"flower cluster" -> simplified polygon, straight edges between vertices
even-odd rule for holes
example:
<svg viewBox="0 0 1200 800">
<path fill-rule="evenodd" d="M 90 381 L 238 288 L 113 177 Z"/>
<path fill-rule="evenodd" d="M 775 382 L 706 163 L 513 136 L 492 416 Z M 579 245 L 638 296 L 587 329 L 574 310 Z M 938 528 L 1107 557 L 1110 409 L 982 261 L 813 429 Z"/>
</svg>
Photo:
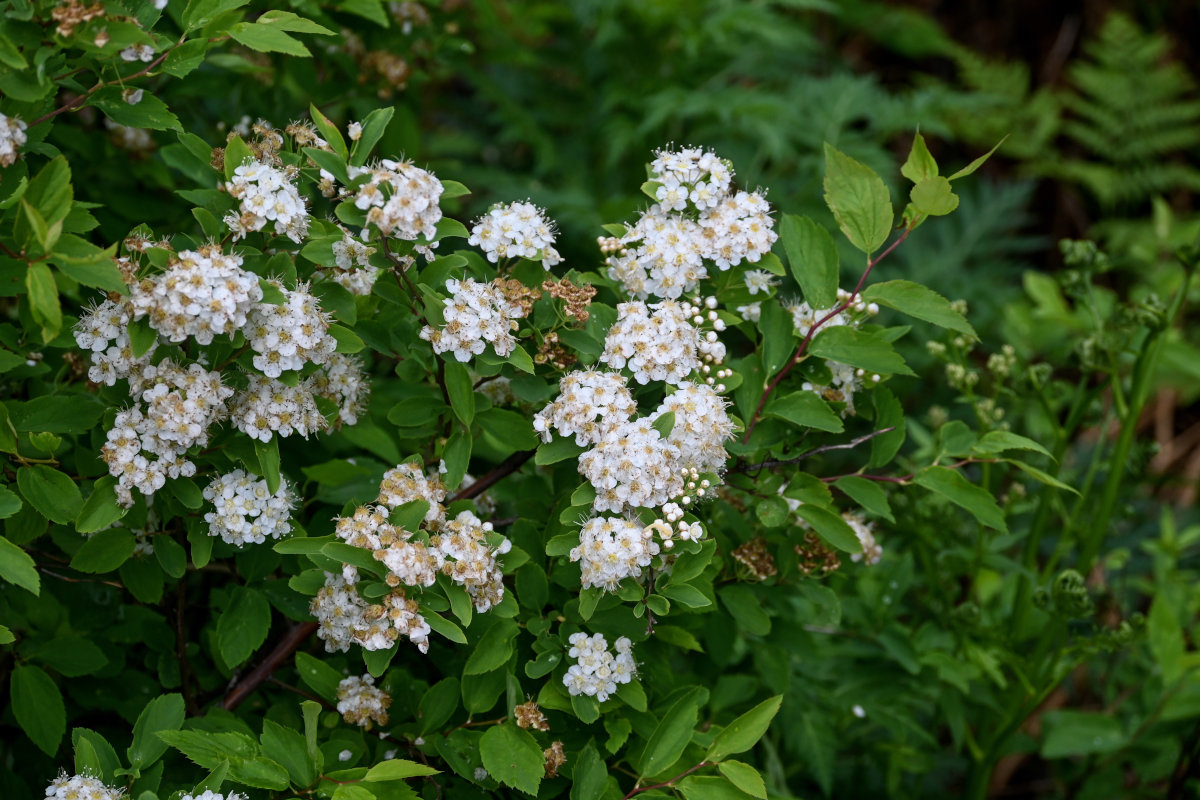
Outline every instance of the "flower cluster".
<svg viewBox="0 0 1200 800">
<path fill-rule="evenodd" d="M 353 356 L 334 352 L 328 357 L 328 361 L 306 381 L 313 395 L 324 398 L 338 406 L 338 421 L 347 425 L 357 424 L 358 415 L 364 410 L 369 389 L 369 384 L 359 359 Z"/>
<path fill-rule="evenodd" d="M 332 250 L 335 261 L 335 268 L 323 271 L 327 277 L 340 285 L 352 294 L 362 296 L 369 295 L 380 271 L 370 263 L 370 256 L 375 253 L 375 248 L 366 245 L 353 238 L 349 232 L 343 231 L 343 240 L 333 243 Z"/>
<path fill-rule="evenodd" d="M 0 112 L 0 167 L 8 167 L 17 160 L 17 150 L 26 144 L 27 140 L 26 130 L 27 126 L 24 121 L 16 117 L 9 117 Z"/>
<path fill-rule="evenodd" d="M 119 800 L 122 793 L 120 789 L 107 787 L 103 782 L 96 778 L 88 775 L 76 775 L 68 777 L 64 772 L 49 784 L 45 791 L 45 800 Z"/>
<path fill-rule="evenodd" d="M 360 597 L 356 588 L 358 580 L 357 569 L 347 565 L 341 575 L 326 573 L 325 584 L 311 603 L 310 610 L 318 622 L 318 635 L 325 643 L 327 652 L 346 652 L 352 642 L 356 642 L 366 650 L 387 650 L 401 635 L 406 636 L 423 652 L 428 652 L 428 637 L 431 629 L 421 614 L 415 601 L 407 597 L 402 590 L 393 591 L 376 604 L 369 604 Z"/>
<path fill-rule="evenodd" d="M 144 317 L 157 332 L 171 342 L 181 342 L 191 336 L 200 344 L 209 345 L 216 335 L 230 335 L 247 325 L 248 315 L 263 296 L 257 277 L 241 268 L 242 258 L 235 254 L 224 254 L 218 245 L 207 245 L 196 251 L 182 251 L 172 258 L 165 272 L 144 280 L 132 287 L 133 316 L 137 319 Z"/>
<path fill-rule="evenodd" d="M 299 284 L 295 290 L 288 290 L 276 282 L 286 299 L 282 305 L 259 303 L 251 310 L 245 328 L 248 343 L 256 354 L 253 358 L 253 365 L 269 377 L 278 378 L 285 370 L 301 370 L 307 363 L 324 364 L 335 351 L 336 342 L 330 333 L 328 315 L 322 311 L 318 299 L 308 292 L 307 284 Z"/>
<path fill-rule="evenodd" d="M 388 517 L 388 509 L 382 506 L 360 506 L 349 516 L 339 517 L 336 521 L 335 534 L 352 546 L 369 550 L 375 559 L 385 565 L 390 571 L 386 579 L 389 586 L 427 587 L 434 583 L 439 563 L 423 542 L 411 540 L 412 533 L 391 524 Z"/>
<path fill-rule="evenodd" d="M 627 577 L 640 575 L 642 571 L 660 551 L 653 529 L 638 522 L 620 518 L 593 518 L 584 523 L 580 532 L 580 544 L 570 551 L 570 560 L 580 562 L 582 587 L 586 588 L 597 587 L 611 592 L 616 590 L 620 581 Z"/>
<path fill-rule="evenodd" d="M 128 330 L 133 313 L 132 305 L 127 301 L 115 301 L 107 299 L 82 314 L 74 330 L 74 338 L 81 349 L 89 351 L 92 364 L 87 373 L 90 381 L 110 386 L 149 365 L 155 349 L 154 343 L 142 356 L 134 356 Z"/>
<path fill-rule="evenodd" d="M 235 241 L 252 232 L 263 230 L 269 223 L 273 223 L 276 235 L 285 235 L 298 244 L 308 235 L 309 219 L 305 203 L 294 182 L 299 169 L 293 166 L 278 168 L 268 163 L 249 159 L 234 170 L 233 176 L 226 188 L 230 195 L 239 200 L 239 212 L 226 215 L 224 222 L 233 232 Z"/>
<path fill-rule="evenodd" d="M 553 224 L 546 219 L 542 210 L 528 202 L 515 202 L 508 204 L 496 204 L 473 226 L 468 243 L 482 248 L 489 261 L 493 263 L 509 258 L 539 259 L 547 270 L 561 262 L 561 257 L 554 248 L 555 232 Z"/>
<path fill-rule="evenodd" d="M 519 303 L 515 302 L 505 293 L 503 280 L 483 283 L 470 279 L 463 280 L 449 279 L 445 285 L 451 296 L 444 301 L 443 317 L 446 325 L 439 329 L 427 325 L 421 329 L 420 338 L 430 341 L 436 353 L 452 352 L 459 362 L 469 362 L 472 356 L 484 353 L 487 343 L 491 343 L 496 354 L 502 357 L 508 356 L 517 345 L 512 333 L 517 327 L 515 320 L 524 317 L 528 311 Z"/>
<path fill-rule="evenodd" d="M 337 690 L 337 711 L 341 713 L 346 722 L 357 725 L 369 731 L 374 723 L 384 727 L 388 722 L 388 710 L 393 698 L 386 692 L 374 686 L 374 677 L 365 673 L 362 677 L 350 676 L 340 681 Z"/>
<path fill-rule="evenodd" d="M 219 793 L 212 790 L 206 790 L 198 795 L 185 794 L 178 799 L 181 800 L 248 800 L 247 796 L 238 792 L 230 792 L 226 794 Z"/>
<path fill-rule="evenodd" d="M 218 536 L 224 541 L 239 547 L 247 543 L 262 543 L 269 537 L 277 539 L 290 533 L 290 513 L 296 499 L 284 480 L 273 495 L 269 490 L 267 480 L 253 478 L 240 469 L 216 477 L 203 491 L 203 497 L 214 505 L 215 510 L 204 515 L 205 522 L 209 523 L 209 535 Z"/>
<path fill-rule="evenodd" d="M 641 299 L 653 296 L 675 299 L 696 289 L 708 273 L 706 260 L 722 271 L 746 261 L 757 263 L 777 239 L 768 204 L 760 194 L 732 190 L 732 171 L 728 163 L 696 147 L 677 151 L 661 150 L 651 166 L 657 201 L 623 235 L 605 243 L 610 276 L 621 282 L 629 293 Z"/>
<path fill-rule="evenodd" d="M 111 474 L 118 479 L 116 490 L 120 502 L 127 507 L 133 504 L 131 490 L 136 488 L 145 496 L 151 495 L 164 485 L 166 478 L 195 475 L 195 465 L 184 455 L 193 445 L 207 445 L 209 427 L 223 417 L 226 412 L 224 402 L 234 391 L 221 384 L 220 375 L 193 363 L 186 370 L 168 360 L 156 366 L 146 366 L 130 380 L 135 388 L 142 403 L 119 413 L 100 453 Z"/>
<path fill-rule="evenodd" d="M 492 523 L 480 521 L 472 511 L 463 510 L 452 520 L 446 522 L 441 533 L 431 538 L 430 546 L 441 563 L 441 571 L 466 590 L 471 597 L 477 612 L 486 612 L 502 601 L 504 595 L 503 574 L 495 557 L 511 551 L 511 542 L 504 537 L 493 547 L 487 539 L 493 532 Z"/>
<path fill-rule="evenodd" d="M 564 436 L 574 435 L 577 445 L 595 444 L 614 427 L 628 421 L 636 410 L 636 404 L 624 378 L 620 373 L 587 370 L 568 373 L 560 380 L 558 397 L 534 416 L 533 426 L 544 441 L 550 442 L 554 430 Z"/>
<path fill-rule="evenodd" d="M 433 528 L 440 528 L 445 521 L 445 510 L 442 504 L 446 494 L 445 489 L 437 478 L 427 478 L 418 464 L 405 462 L 386 472 L 381 482 L 378 502 L 390 509 L 417 500 L 427 501 L 430 506 L 423 520 Z"/>
<path fill-rule="evenodd" d="M 354 201 L 356 208 L 367 212 L 366 223 L 374 225 L 386 236 L 415 242 L 420 237 L 432 241 L 436 235 L 436 226 L 443 216 L 439 204 L 443 189 L 442 183 L 431 173 L 407 162 L 382 159 L 378 166 L 351 170 L 351 180 L 363 174 L 369 175 L 368 181 L 358 187 Z M 364 229 L 362 235 L 365 239 L 369 233 Z"/>
<path fill-rule="evenodd" d="M 711 386 L 683 381 L 660 405 L 656 415 L 668 412 L 675 413 L 675 422 L 666 440 L 680 449 L 679 462 L 683 467 L 701 472 L 721 473 L 727 458 L 725 442 L 732 437 L 733 425 L 727 413 L 728 404 Z"/>
<path fill-rule="evenodd" d="M 679 448 L 661 435 L 648 417 L 619 425 L 605 435 L 592 449 L 579 456 L 578 470 L 596 489 L 593 510 L 618 512 L 638 507 L 657 508 L 682 494 L 684 488 Z"/>
<path fill-rule="evenodd" d="M 255 439 L 268 443 L 275 434 L 285 437 L 298 433 L 306 438 L 328 427 L 328 422 L 321 414 L 315 402 L 313 390 L 315 381 L 312 377 L 293 386 L 255 374 L 250 374 L 247 389 L 238 393 L 232 404 L 230 415 L 234 427 Z"/>
<path fill-rule="evenodd" d="M 879 563 L 882 557 L 883 550 L 875 538 L 873 527 L 861 514 L 854 512 L 843 512 L 842 517 L 854 532 L 862 547 L 862 552 L 851 554 L 851 560 L 855 562 L 861 561 L 868 565 L 874 565 Z"/>
<path fill-rule="evenodd" d="M 590 637 L 580 631 L 569 636 L 570 649 L 567 654 L 577 662 L 569 667 L 562 681 L 572 696 L 586 695 L 595 697 L 600 702 L 604 702 L 617 691 L 618 684 L 629 684 L 636 673 L 636 664 L 632 655 L 632 641 L 623 635 L 614 642 L 615 656 L 608 651 L 608 642 L 602 634 L 594 634 Z"/>
<path fill-rule="evenodd" d="M 600 361 L 615 369 L 628 368 L 638 383 L 645 384 L 652 380 L 661 380 L 675 385 L 700 366 L 698 351 L 700 344 L 699 332 L 690 322 L 697 310 L 690 304 L 668 300 L 650 305 L 640 301 L 619 304 L 617 321 L 609 329 Z"/>
</svg>

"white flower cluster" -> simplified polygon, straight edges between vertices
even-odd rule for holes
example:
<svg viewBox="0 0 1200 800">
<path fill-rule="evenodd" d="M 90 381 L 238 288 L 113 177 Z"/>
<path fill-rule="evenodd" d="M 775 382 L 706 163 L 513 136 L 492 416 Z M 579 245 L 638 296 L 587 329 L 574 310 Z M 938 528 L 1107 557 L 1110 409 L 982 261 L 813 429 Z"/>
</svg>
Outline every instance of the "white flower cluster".
<svg viewBox="0 0 1200 800">
<path fill-rule="evenodd" d="M 382 159 L 378 166 L 351 170 L 349 178 L 353 179 L 363 174 L 369 175 L 369 180 L 358 188 L 354 201 L 357 208 L 367 212 L 367 224 L 373 224 L 386 236 L 412 241 L 422 237 L 431 242 L 436 235 L 436 226 L 443 216 L 439 204 L 443 189 L 442 183 L 431 173 L 407 162 Z M 361 237 L 366 238 L 368 233 L 365 228 Z"/>
<path fill-rule="evenodd" d="M 357 423 L 359 413 L 364 410 L 369 389 L 369 383 L 358 358 L 350 355 L 334 352 L 329 357 L 327 362 L 307 380 L 313 395 L 327 399 L 338 406 L 338 421 L 347 425 L 353 425 Z"/>
<path fill-rule="evenodd" d="M 286 370 L 301 370 L 307 363 L 324 364 L 335 351 L 337 341 L 328 333 L 329 320 L 316 297 L 309 293 L 307 285 L 302 283 L 293 291 L 275 283 L 285 296 L 285 302 L 279 306 L 261 302 L 251 309 L 245 328 L 248 343 L 256 354 L 253 358 L 253 365 L 269 377 L 277 378 Z"/>
<path fill-rule="evenodd" d="M 279 381 L 252 373 L 246 390 L 238 393 L 232 404 L 230 415 L 234 427 L 255 439 L 268 443 L 275 434 L 284 437 L 297 433 L 306 438 L 327 428 L 328 422 L 318 409 L 314 398 L 312 377 L 301 382 L 296 386 L 289 386 Z"/>
<path fill-rule="evenodd" d="M 652 179 L 661 184 L 656 190 L 657 203 L 651 206 L 640 219 L 605 250 L 613 251 L 607 260 L 610 276 L 622 283 L 628 292 L 642 299 L 653 296 L 675 299 L 696 289 L 707 274 L 707 260 L 723 271 L 744 262 L 758 262 L 777 240 L 768 204 L 760 194 L 732 190 L 732 169 L 714 154 L 694 147 L 677 151 L 661 150 L 652 164 Z"/>
<path fill-rule="evenodd" d="M 195 474 L 195 465 L 184 456 L 192 446 L 208 444 L 208 427 L 220 420 L 226 413 L 224 402 L 234 390 L 222 386 L 219 373 L 206 371 L 199 364 L 192 364 L 185 370 L 167 360 L 157 366 L 145 366 L 139 374 L 131 377 L 131 383 L 140 388 L 140 405 L 119 413 L 100 453 L 111 474 L 119 480 L 116 489 L 119 501 L 128 508 L 133 502 L 131 490 L 136 487 L 143 495 L 150 496 L 163 486 L 167 477 L 191 476 Z"/>
<path fill-rule="evenodd" d="M 353 238 L 349 232 L 343 231 L 343 241 L 333 243 L 332 248 L 336 268 L 323 271 L 327 278 L 337 283 L 354 295 L 365 296 L 370 294 L 380 271 L 370 263 L 370 256 L 375 253 L 375 248 L 366 245 Z"/>
<path fill-rule="evenodd" d="M 494 204 L 486 215 L 477 220 L 468 239 L 469 244 L 481 247 L 490 262 L 494 263 L 509 258 L 540 259 L 544 268 L 548 270 L 562 261 L 561 257 L 554 248 L 555 232 L 553 224 L 546 219 L 542 210 L 529 202 L 514 202 L 509 204 Z"/>
<path fill-rule="evenodd" d="M 212 790 L 207 790 L 202 793 L 197 795 L 186 794 L 179 798 L 179 800 L 248 800 L 247 796 L 238 792 L 230 792 L 226 794 L 215 792 Z"/>
<path fill-rule="evenodd" d="M 286 481 L 282 481 L 277 491 L 272 495 L 265 479 L 254 479 L 243 470 L 238 469 L 217 477 L 203 491 L 203 497 L 214 505 L 215 510 L 205 514 L 204 519 L 209 525 L 209 535 L 218 536 L 225 542 L 240 547 L 248 543 L 262 543 L 269 537 L 277 539 L 290 533 L 290 513 L 296 500 Z"/>
<path fill-rule="evenodd" d="M 97 778 L 86 775 L 76 775 L 68 777 L 64 772 L 48 785 L 45 791 L 45 800 L 120 800 L 122 790 L 118 788 L 110 788 Z"/>
<path fill-rule="evenodd" d="M 358 580 L 357 569 L 348 565 L 341 576 L 327 572 L 325 584 L 313 601 L 309 609 L 319 623 L 318 635 L 325 643 L 327 652 L 347 651 L 352 642 L 356 642 L 366 650 L 388 649 L 401 635 L 406 636 L 423 652 L 427 652 L 430 627 L 419 612 L 417 603 L 398 590 L 384 597 L 380 604 L 370 605 L 360 597 L 355 586 Z"/>
<path fill-rule="evenodd" d="M 142 62 L 149 62 L 153 61 L 156 55 L 156 51 L 152 46 L 144 44 L 135 44 L 120 51 L 119 55 L 121 59 L 127 62 L 141 61 Z"/>
<path fill-rule="evenodd" d="M 8 167 L 17 160 L 17 150 L 27 143 L 27 125 L 23 120 L 0 113 L 0 167 Z"/>
<path fill-rule="evenodd" d="M 761 291 L 765 294 L 769 294 L 771 287 L 777 283 L 776 277 L 769 272 L 762 270 L 749 270 L 744 273 L 743 278 L 747 289 L 752 296 Z"/>
<path fill-rule="evenodd" d="M 511 542 L 505 537 L 494 547 L 489 544 L 487 536 L 493 532 L 492 523 L 480 521 L 472 511 L 464 510 L 444 525 L 442 532 L 431 539 L 430 546 L 436 553 L 441 565 L 441 571 L 466 590 L 473 599 L 475 610 L 481 613 L 487 611 L 502 601 L 504 594 L 503 573 L 495 557 L 511 551 Z"/>
<path fill-rule="evenodd" d="M 618 684 L 629 684 L 636 673 L 636 664 L 632 655 L 632 641 L 623 635 L 614 642 L 615 656 L 608 649 L 608 642 L 602 634 L 594 634 L 590 637 L 580 631 L 569 637 L 570 648 L 567 654 L 577 662 L 569 667 L 562 681 L 572 696 L 586 695 L 595 697 L 600 702 L 604 702 L 617 691 Z"/>
<path fill-rule="evenodd" d="M 862 562 L 868 565 L 874 565 L 879 563 L 882 557 L 883 550 L 875 538 L 873 527 L 862 515 L 854 512 L 843 512 L 842 517 L 854 532 L 862 547 L 862 552 L 852 554 L 851 559 L 855 562 Z"/>
<path fill-rule="evenodd" d="M 138 358 L 133 355 L 128 329 L 133 313 L 132 305 L 127 301 L 116 302 L 107 299 L 82 314 L 74 330 L 74 338 L 81 349 L 89 351 L 92 364 L 88 373 L 89 380 L 111 386 L 149 364 L 156 346 L 152 344 L 148 351 Z"/>
<path fill-rule="evenodd" d="M 181 251 L 164 272 L 144 280 L 132 287 L 132 302 L 135 319 L 146 317 L 151 326 L 170 342 L 181 342 L 191 336 L 200 344 L 210 344 L 216 335 L 232 334 L 247 324 L 247 316 L 263 296 L 257 277 L 241 268 L 242 258 L 235 254 L 224 254 L 218 245 L 209 245 L 194 251 Z"/>
<path fill-rule="evenodd" d="M 337 711 L 341 713 L 346 722 L 357 725 L 369 731 L 374 723 L 383 726 L 388 724 L 388 710 L 392 701 L 391 695 L 381 689 L 375 687 L 375 678 L 368 673 L 361 676 L 350 676 L 340 681 L 337 690 Z"/>
<path fill-rule="evenodd" d="M 249 233 L 262 230 L 273 222 L 276 235 L 285 235 L 298 244 L 308 235 L 309 217 L 305 203 L 294 182 L 298 169 L 293 166 L 278 168 L 268 163 L 248 159 L 235 169 L 232 178 L 226 187 L 229 194 L 239 201 L 239 213 L 230 212 L 223 220 L 234 234 L 234 241 L 241 239 Z"/>
<path fill-rule="evenodd" d="M 597 518 L 586 521 L 580 530 L 580 544 L 569 552 L 571 561 L 580 561 L 582 586 L 586 588 L 595 587 L 611 592 L 616 591 L 621 580 L 628 577 L 640 575 L 661 550 L 654 536 L 654 529 L 639 522 L 620 518 Z"/>
<path fill-rule="evenodd" d="M 578 470 L 596 489 L 593 510 L 618 512 L 638 507 L 657 508 L 683 493 L 684 487 L 679 447 L 660 436 L 648 417 L 618 425 L 609 432 L 591 449 L 579 456 Z"/>
<path fill-rule="evenodd" d="M 445 522 L 445 509 L 442 504 L 446 494 L 445 489 L 437 478 L 427 478 L 418 465 L 411 462 L 405 462 L 386 472 L 382 479 L 378 499 L 379 503 L 391 509 L 416 500 L 424 500 L 430 504 L 424 519 L 432 528 L 440 528 Z"/>
<path fill-rule="evenodd" d="M 517 345 L 512 333 L 517 327 L 516 319 L 524 317 L 526 312 L 518 303 L 513 302 L 505 295 L 498 282 L 483 283 L 470 279 L 463 280 L 449 279 L 445 285 L 451 296 L 444 301 L 443 317 L 446 324 L 440 329 L 424 325 L 419 336 L 432 344 L 436 353 L 452 352 L 459 362 L 469 362 L 472 356 L 484 353 L 487 343 L 491 343 L 496 354 L 502 357 L 508 356 Z"/>
<path fill-rule="evenodd" d="M 622 373 L 587 370 L 568 373 L 560 380 L 558 397 L 534 416 L 533 426 L 544 441 L 549 442 L 555 430 L 563 436 L 574 436 L 578 445 L 595 444 L 615 426 L 629 421 L 636 409 L 636 404 Z"/>
<path fill-rule="evenodd" d="M 689 321 L 697 311 L 691 304 L 667 300 L 652 305 L 637 301 L 619 304 L 617 308 L 618 317 L 608 332 L 600 360 L 614 369 L 628 368 L 638 383 L 645 384 L 651 380 L 661 380 L 675 385 L 701 366 L 698 352 L 700 345 L 700 334 Z"/>
<path fill-rule="evenodd" d="M 358 506 L 351 516 L 339 517 L 336 522 L 335 534 L 352 546 L 359 547 L 370 551 L 375 559 L 385 565 L 390 571 L 386 579 L 389 586 L 428 587 L 434 583 L 439 565 L 438 559 L 423 542 L 411 539 L 412 533 L 389 523 L 388 508 L 381 506 Z"/>
<path fill-rule="evenodd" d="M 661 403 L 655 416 L 668 412 L 674 412 L 676 420 L 666 440 L 679 448 L 679 462 L 683 467 L 700 472 L 722 473 L 728 456 L 725 447 L 725 442 L 732 437 L 733 425 L 727 413 L 728 404 L 711 386 L 684 381 Z"/>
</svg>

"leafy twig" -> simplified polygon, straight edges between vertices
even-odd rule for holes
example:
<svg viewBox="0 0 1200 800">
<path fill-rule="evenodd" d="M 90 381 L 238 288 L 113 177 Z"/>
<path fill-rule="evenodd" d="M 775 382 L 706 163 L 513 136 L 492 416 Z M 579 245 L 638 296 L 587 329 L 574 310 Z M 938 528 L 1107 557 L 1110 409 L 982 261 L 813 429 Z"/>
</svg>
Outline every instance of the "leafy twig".
<svg viewBox="0 0 1200 800">
<path fill-rule="evenodd" d="M 772 467 L 793 464 L 822 453 L 839 450 L 851 449 L 876 437 L 894 430 L 894 426 L 890 426 L 856 438 L 848 442 L 818 447 L 791 458 L 779 460 L 770 460 L 751 465 L 738 465 L 731 468 L 728 472 L 739 473 L 757 472 L 762 469 Z"/>
<path fill-rule="evenodd" d="M 705 767 L 714 766 L 712 762 L 703 761 L 695 765 L 664 782 L 656 784 L 644 786 L 636 786 L 625 795 L 621 800 L 627 800 L 639 793 L 662 788 L 673 788 L 675 782 Z"/>
</svg>

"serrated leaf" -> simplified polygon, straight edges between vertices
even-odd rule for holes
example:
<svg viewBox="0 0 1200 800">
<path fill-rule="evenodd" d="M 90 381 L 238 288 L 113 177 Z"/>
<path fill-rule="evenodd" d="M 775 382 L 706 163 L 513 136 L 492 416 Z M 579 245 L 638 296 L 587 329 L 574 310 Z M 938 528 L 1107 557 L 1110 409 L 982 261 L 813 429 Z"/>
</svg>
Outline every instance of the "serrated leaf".
<svg viewBox="0 0 1200 800">
<path fill-rule="evenodd" d="M 22 549 L 6 538 L 0 536 L 0 577 L 7 581 L 32 593 L 36 596 L 40 594 L 40 577 L 37 572 L 34 560 Z"/>
<path fill-rule="evenodd" d="M 997 431 L 989 431 L 981 437 L 972 449 L 972 453 L 983 456 L 996 454 L 1015 449 L 1033 451 L 1051 458 L 1050 452 L 1037 442 L 1027 437 L 1007 431 Z"/>
<path fill-rule="evenodd" d="M 942 497 L 969 512 L 983 525 L 1007 533 L 1007 527 L 1003 513 L 990 493 L 982 488 L 969 482 L 957 471 L 942 467 L 929 467 L 914 476 L 913 482 Z"/>
<path fill-rule="evenodd" d="M 236 732 L 178 731 L 160 731 L 157 735 L 169 745 L 181 751 L 189 760 L 206 769 L 217 770 L 223 765 L 227 765 L 230 779 L 251 787 L 281 791 L 289 785 L 288 773 L 283 766 L 263 756 L 257 742 L 247 735 Z"/>
<path fill-rule="evenodd" d="M 870 285 L 862 294 L 864 300 L 889 307 L 908 315 L 967 335 L 974 339 L 978 338 L 976 332 L 962 314 L 955 310 L 949 300 L 923 285 L 908 280 L 895 280 Z"/>
<path fill-rule="evenodd" d="M 813 392 L 804 390 L 778 397 L 774 397 L 764 410 L 764 416 L 770 416 L 785 420 L 799 426 L 837 433 L 844 431 L 843 422 L 832 410 L 825 400 Z"/>
<path fill-rule="evenodd" d="M 891 343 L 878 334 L 859 330 L 846 326 L 824 327 L 812 340 L 807 351 L 812 354 L 881 375 L 915 375 L 896 351 Z"/>
<path fill-rule="evenodd" d="M 380 763 L 369 769 L 363 780 L 369 782 L 377 782 L 402 780 L 407 778 L 439 774 L 440 771 L 426 765 L 407 760 L 394 758 Z"/>
<path fill-rule="evenodd" d="M 799 517 L 809 523 L 820 538 L 837 549 L 851 553 L 862 553 L 862 545 L 855 533 L 841 516 L 828 509 L 810 504 L 803 504 L 794 511 Z"/>
<path fill-rule="evenodd" d="M 266 640 L 271 621 L 270 605 L 260 591 L 240 585 L 234 589 L 232 600 L 217 622 L 217 642 L 223 661 L 232 668 L 241 664 Z"/>
<path fill-rule="evenodd" d="M 914 210 L 921 215 L 940 216 L 948 214 L 955 210 L 959 204 L 959 198 L 953 191 L 948 179 L 939 176 L 935 176 L 919 181 L 910 192 L 910 199 Z"/>
<path fill-rule="evenodd" d="M 895 522 L 886 493 L 878 482 L 858 476 L 845 476 L 837 480 L 834 485 L 866 510 L 890 521 Z"/>
<path fill-rule="evenodd" d="M 834 240 L 827 230 L 806 216 L 784 215 L 780 221 L 780 235 L 792 274 L 799 285 L 805 300 L 814 309 L 830 308 L 836 303 L 839 278 L 839 258 Z"/>
<path fill-rule="evenodd" d="M 503 784 L 535 796 L 544 774 L 544 760 L 542 749 L 530 734 L 513 723 L 508 722 L 487 728 L 479 742 L 479 750 L 483 766 L 492 778 Z"/>
<path fill-rule="evenodd" d="M 185 705 L 182 695 L 173 693 L 160 696 L 150 701 L 143 709 L 134 725 L 132 742 L 127 751 L 127 756 L 133 769 L 145 769 L 157 761 L 169 748 L 158 734 L 163 731 L 175 731 L 181 728 L 185 718 Z"/>
<path fill-rule="evenodd" d="M 918 131 L 914 136 L 911 149 L 908 157 L 901 168 L 901 174 L 915 184 L 939 174 L 938 165 L 928 149 L 923 136 Z"/>
<path fill-rule="evenodd" d="M 826 143 L 824 189 L 826 202 L 842 231 L 855 246 L 869 255 L 875 251 L 887 240 L 892 228 L 894 217 L 889 191 L 880 177 L 869 167 L 842 153 Z"/>
</svg>

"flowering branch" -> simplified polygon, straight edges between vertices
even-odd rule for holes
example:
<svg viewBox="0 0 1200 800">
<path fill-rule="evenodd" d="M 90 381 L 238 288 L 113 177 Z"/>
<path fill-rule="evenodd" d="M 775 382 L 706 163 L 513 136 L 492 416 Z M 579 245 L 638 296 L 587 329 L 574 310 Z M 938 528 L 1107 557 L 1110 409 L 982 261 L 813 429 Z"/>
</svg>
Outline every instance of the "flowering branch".
<svg viewBox="0 0 1200 800">
<path fill-rule="evenodd" d="M 166 49 L 144 68 L 128 76 L 120 77 L 114 81 L 100 81 L 85 93 L 69 101 L 62 106 L 38 118 L 29 124 L 30 128 L 68 111 L 74 110 L 82 106 L 90 97 L 95 92 L 112 85 L 119 84 L 145 76 L 164 61 L 173 49 L 183 43 L 183 38 L 175 45 Z"/>
<path fill-rule="evenodd" d="M 841 304 L 836 305 L 810 327 L 796 352 L 764 390 L 753 414 L 748 422 L 742 442 L 748 441 L 760 417 L 762 411 L 771 393 L 793 367 L 803 359 L 808 348 L 816 334 L 826 323 L 851 306 L 857 299 L 873 268 L 894 251 L 908 236 L 919 221 L 919 217 L 912 221 L 895 241 L 875 258 L 870 260 L 854 289 Z"/>
<path fill-rule="evenodd" d="M 714 765 L 712 762 L 702 761 L 668 780 L 664 782 L 656 784 L 644 786 L 636 786 L 625 795 L 621 800 L 627 800 L 637 794 L 655 789 L 666 788 L 673 788 L 675 782 L 705 767 Z"/>
</svg>

